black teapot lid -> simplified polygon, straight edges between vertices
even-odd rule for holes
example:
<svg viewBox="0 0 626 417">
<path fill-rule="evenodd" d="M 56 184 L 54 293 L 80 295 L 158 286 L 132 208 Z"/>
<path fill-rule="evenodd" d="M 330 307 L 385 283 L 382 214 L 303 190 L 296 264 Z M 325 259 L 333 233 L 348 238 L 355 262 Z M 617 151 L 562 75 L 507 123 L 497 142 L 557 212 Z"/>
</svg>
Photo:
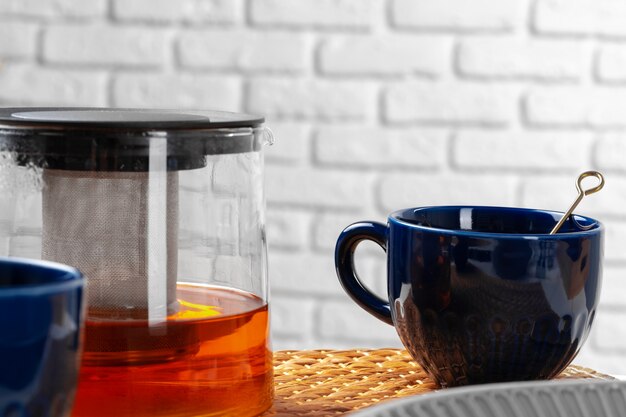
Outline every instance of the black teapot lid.
<svg viewBox="0 0 626 417">
<path fill-rule="evenodd" d="M 56 107 L 21 108 L 0 108 L 0 151 L 13 152 L 20 164 L 32 164 L 46 168 L 85 171 L 149 171 L 150 143 L 155 140 L 167 141 L 167 166 L 169 170 L 184 170 L 205 167 L 207 155 L 240 153 L 258 151 L 263 143 L 257 128 L 265 122 L 262 116 L 218 111 L 151 109 Z"/>
<path fill-rule="evenodd" d="M 85 128 L 113 128 L 161 130 L 237 128 L 244 127 L 255 127 L 264 123 L 263 117 L 253 115 L 220 111 L 193 111 L 162 109 L 114 108 L 89 108 L 71 107 L 65 108 L 40 107 L 36 108 L 0 108 L 0 124 L 27 126 L 35 128 L 44 125 L 49 127 L 64 128 L 80 127 Z"/>
</svg>

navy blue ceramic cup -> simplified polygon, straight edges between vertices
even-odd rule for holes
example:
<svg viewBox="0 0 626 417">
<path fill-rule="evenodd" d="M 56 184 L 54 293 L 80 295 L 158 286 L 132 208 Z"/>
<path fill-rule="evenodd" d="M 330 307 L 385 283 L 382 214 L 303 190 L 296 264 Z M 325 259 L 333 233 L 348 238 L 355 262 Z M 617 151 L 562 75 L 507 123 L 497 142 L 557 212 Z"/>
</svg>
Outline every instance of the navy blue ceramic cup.
<svg viewBox="0 0 626 417">
<path fill-rule="evenodd" d="M 12 258 L 0 258 L 0 417 L 64 417 L 70 414 L 77 382 L 80 358 L 81 332 L 83 317 L 83 292 L 84 280 L 79 270 L 56 263 Z"/>
<path fill-rule="evenodd" d="M 448 386 L 519 380 L 548 379 L 560 373 L 574 358 L 590 331 L 598 302 L 602 268 L 604 228 L 597 220 L 575 215 L 575 220 L 587 230 L 582 230 L 569 219 L 555 236 L 549 234 L 563 214 L 549 211 L 517 208 L 444 206 L 405 209 L 391 214 L 386 225 L 374 222 L 361 222 L 348 226 L 341 234 L 336 245 L 335 260 L 338 277 L 345 290 L 357 304 L 381 320 L 394 326 L 407 350 L 439 385 Z M 360 281 L 355 271 L 353 253 L 362 240 L 373 240 L 387 252 L 388 300 L 382 299 L 370 292 Z"/>
</svg>

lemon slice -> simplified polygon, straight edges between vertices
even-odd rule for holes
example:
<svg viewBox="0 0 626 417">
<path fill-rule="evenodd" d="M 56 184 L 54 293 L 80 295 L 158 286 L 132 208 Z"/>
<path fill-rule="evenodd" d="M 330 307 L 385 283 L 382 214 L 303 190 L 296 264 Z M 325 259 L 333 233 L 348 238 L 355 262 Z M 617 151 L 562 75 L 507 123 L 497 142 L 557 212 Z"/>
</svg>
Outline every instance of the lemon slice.
<svg viewBox="0 0 626 417">
<path fill-rule="evenodd" d="M 186 308 L 182 311 L 180 311 L 173 316 L 176 319 L 199 319 L 217 316 L 221 315 L 221 308 L 216 306 L 197 304 L 182 300 L 178 300 L 179 304 Z"/>
</svg>

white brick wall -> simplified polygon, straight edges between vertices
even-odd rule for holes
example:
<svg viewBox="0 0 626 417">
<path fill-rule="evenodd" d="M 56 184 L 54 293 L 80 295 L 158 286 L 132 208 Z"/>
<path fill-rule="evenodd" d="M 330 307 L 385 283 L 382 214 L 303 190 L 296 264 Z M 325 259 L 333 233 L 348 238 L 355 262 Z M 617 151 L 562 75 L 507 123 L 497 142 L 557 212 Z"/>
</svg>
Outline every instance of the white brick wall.
<svg viewBox="0 0 626 417">
<path fill-rule="evenodd" d="M 6 62 L 0 71 L 0 103 L 8 105 L 88 105 L 101 106 L 106 104 L 106 75 L 102 70 L 85 71 L 70 69 L 59 69 L 46 67 L 38 68 L 33 64 Z"/>
<path fill-rule="evenodd" d="M 569 127 L 582 128 L 617 129 L 626 127 L 626 120 L 623 116 L 623 109 L 626 105 L 626 88 L 622 86 L 601 86 L 592 85 L 579 87 L 540 87 L 532 88 L 526 97 L 524 102 L 527 122 L 531 127 Z"/>
<path fill-rule="evenodd" d="M 626 47 L 618 43 L 616 44 L 607 44 L 602 46 L 597 53 L 596 76 L 600 82 L 609 83 L 619 83 L 626 80 Z"/>
<path fill-rule="evenodd" d="M 0 27 L 0 54 L 4 59 L 29 58 L 34 58 L 36 51 L 36 47 L 38 28 L 35 23 L 23 22 L 13 22 L 9 21 L 3 23 Z"/>
<path fill-rule="evenodd" d="M 558 172 L 562 171 L 571 172 L 586 164 L 589 159 L 594 136 L 590 133 L 571 131 L 526 131 L 522 132 L 510 131 L 490 131 L 472 130 L 468 129 L 457 133 L 455 141 L 452 145 L 453 161 L 459 168 L 487 170 L 516 170 L 533 169 Z M 540 154 L 535 150 L 541 149 Z"/>
<path fill-rule="evenodd" d="M 626 14 L 626 3 L 620 0 L 538 0 L 535 9 L 532 24 L 537 33 L 548 35 L 561 35 L 576 36 L 597 35 L 605 37 L 622 37 L 626 35 L 626 28 L 623 24 Z"/>
<path fill-rule="evenodd" d="M 269 72 L 289 72 L 300 73 L 310 66 L 309 61 L 311 57 L 311 37 L 304 35 L 298 35 L 288 32 L 268 32 L 256 33 L 244 30 L 238 31 L 230 29 L 224 29 L 215 31 L 202 31 L 185 33 L 179 38 L 178 43 L 181 65 L 190 68 L 223 70 L 228 71 L 248 71 L 252 73 Z"/>
<path fill-rule="evenodd" d="M 445 143 L 449 134 L 443 129 L 386 129 L 370 127 L 351 126 L 320 128 L 314 140 L 314 161 L 323 166 L 327 166 L 360 168 L 364 170 L 369 170 L 373 167 L 402 169 L 435 169 L 445 163 Z M 415 155 L 421 155 L 420 161 L 415 159 Z"/>
<path fill-rule="evenodd" d="M 366 36 L 352 35 L 350 36 L 337 36 L 329 37 L 320 45 L 319 62 L 319 67 L 322 74 L 329 75 L 358 76 L 385 76 L 420 74 L 426 76 L 436 76 L 446 71 L 453 40 L 448 36 L 422 36 L 398 35 L 388 36 L 374 35 Z"/>
<path fill-rule="evenodd" d="M 237 110 L 240 106 L 241 79 L 230 75 L 210 75 L 191 73 L 146 74 L 141 72 L 134 72 L 115 75 L 110 90 L 112 105 L 123 107 L 138 107 L 197 108 L 201 107 L 214 108 L 220 107 L 226 110 Z"/>
<path fill-rule="evenodd" d="M 393 0 L 391 7 L 392 23 L 399 28 L 422 30 L 438 30 L 456 32 L 472 32 L 476 31 L 499 32 L 505 32 L 510 31 L 523 24 L 528 2 L 524 0 L 475 0 L 471 2 L 460 0 L 441 0 L 437 1 L 423 0 Z"/>
<path fill-rule="evenodd" d="M 460 43 L 458 58 L 458 65 L 459 71 L 463 76 L 488 79 L 527 79 L 548 80 L 556 82 L 563 82 L 580 80 L 588 67 L 586 51 L 582 42 L 564 40 L 533 40 L 517 37 L 469 37 Z"/>
<path fill-rule="evenodd" d="M 0 12 L 3 16 L 23 18 L 36 18 L 59 19 L 72 18 L 70 19 L 83 18 L 104 17 L 107 7 L 107 0 L 94 0 L 90 1 L 76 0 L 52 0 L 48 1 L 38 0 L 3 0 L 0 4 Z"/>
<path fill-rule="evenodd" d="M 262 113 L 278 119 L 308 119 L 325 121 L 342 120 L 364 121 L 369 118 L 375 116 L 376 92 L 374 82 L 366 83 L 353 81 L 333 80 L 274 78 L 255 78 L 249 84 L 247 108 L 250 112 Z"/>
<path fill-rule="evenodd" d="M 274 348 L 342 347 L 400 345 L 393 329 L 364 313 L 343 293 L 336 279 L 333 261 L 334 240 L 345 225 L 363 219 L 383 220 L 389 211 L 415 205 L 467 203 L 565 209 L 575 197 L 574 178 L 582 169 L 602 169 L 608 182 L 604 191 L 584 201 L 578 211 L 602 218 L 607 226 L 605 280 L 597 323 L 577 362 L 611 372 L 626 374 L 626 302 L 624 298 L 626 266 L 626 29 L 626 3 L 622 0 L 172 0 L 0 0 L 0 105 L 70 105 L 216 108 L 265 114 L 278 142 L 266 151 L 268 217 Z M 356 265 L 366 284 L 384 295 L 384 253 L 372 243 L 359 249 Z M 15 243 L 35 254 L 40 250 L 26 237 Z"/>
<path fill-rule="evenodd" d="M 391 124 L 413 124 L 417 123 L 430 124 L 475 125 L 505 126 L 511 123 L 516 116 L 517 110 L 517 102 L 516 89 L 505 85 L 499 85 L 456 81 L 450 82 L 430 82 L 422 80 L 416 82 L 402 82 L 389 86 L 385 91 L 382 111 L 387 122 Z"/>
<path fill-rule="evenodd" d="M 174 2 L 170 0 L 112 0 L 111 8 L 115 19 L 125 22 L 144 22 L 162 24 L 181 22 L 200 25 L 205 24 L 234 23 L 239 18 L 239 0 L 182 0 Z"/>
<path fill-rule="evenodd" d="M 92 24 L 70 25 L 65 24 L 51 26 L 46 29 L 43 38 L 43 62 L 54 64 L 72 64 L 77 66 L 86 65 L 93 66 L 130 67 L 149 68 L 162 66 L 165 61 L 168 47 L 167 38 L 168 32 L 157 29 L 132 27 L 121 27 L 101 26 Z"/>
<path fill-rule="evenodd" d="M 255 0 L 249 2 L 249 19 L 254 26 L 261 26 L 267 28 L 287 27 L 297 29 L 319 28 L 324 29 L 340 29 L 344 28 L 355 29 L 366 29 L 371 25 L 375 18 L 372 12 L 374 3 L 382 0 L 300 0 L 296 2 L 289 0 Z"/>
<path fill-rule="evenodd" d="M 471 175 L 465 172 L 460 171 L 453 173 L 396 173 L 382 176 L 377 189 L 377 201 L 386 213 L 406 207 L 453 204 L 465 204 L 507 206 L 516 205 L 517 178 L 515 174 L 508 175 L 496 173 L 486 175 L 481 172 Z"/>
</svg>

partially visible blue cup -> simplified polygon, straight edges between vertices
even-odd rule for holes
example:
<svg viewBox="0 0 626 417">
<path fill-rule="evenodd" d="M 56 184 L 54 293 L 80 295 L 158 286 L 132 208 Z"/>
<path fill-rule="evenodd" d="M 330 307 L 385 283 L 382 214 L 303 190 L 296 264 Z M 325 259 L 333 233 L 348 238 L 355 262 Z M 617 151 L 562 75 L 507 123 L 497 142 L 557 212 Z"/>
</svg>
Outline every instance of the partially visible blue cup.
<svg viewBox="0 0 626 417">
<path fill-rule="evenodd" d="M 83 300 L 84 278 L 78 270 L 64 265 L 51 262 L 0 257 L 0 417 L 64 417 L 70 414 L 77 382 L 80 358 L 82 327 L 84 311 Z"/>
</svg>

